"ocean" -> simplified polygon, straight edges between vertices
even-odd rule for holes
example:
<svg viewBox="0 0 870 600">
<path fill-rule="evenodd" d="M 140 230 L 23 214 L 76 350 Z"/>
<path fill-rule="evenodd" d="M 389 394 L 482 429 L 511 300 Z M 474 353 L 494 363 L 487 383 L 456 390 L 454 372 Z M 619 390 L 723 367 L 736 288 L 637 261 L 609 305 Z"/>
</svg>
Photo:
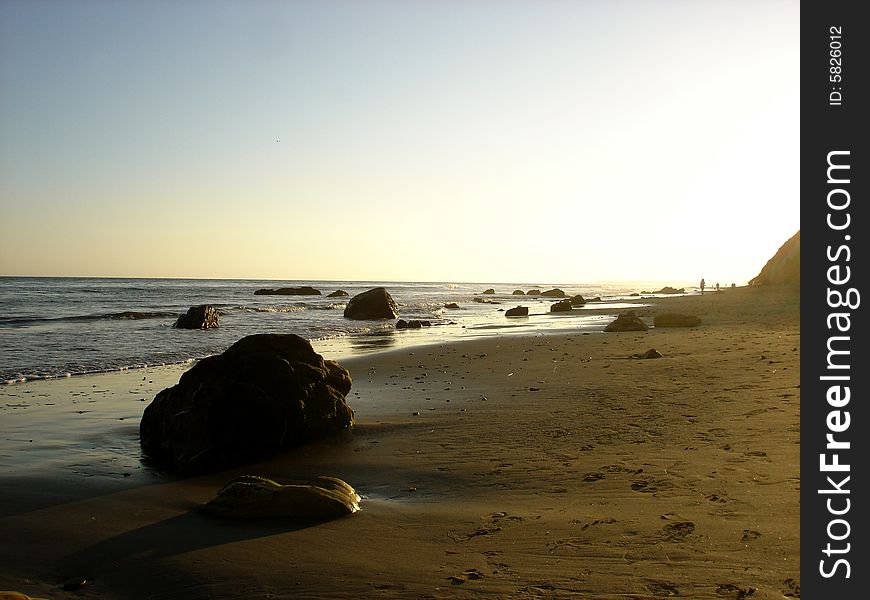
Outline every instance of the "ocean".
<svg viewBox="0 0 870 600">
<path fill-rule="evenodd" d="M 512 296 L 514 290 L 559 288 L 569 295 L 581 294 L 586 298 L 600 297 L 603 302 L 587 304 L 586 308 L 607 308 L 609 300 L 625 299 L 632 293 L 662 288 L 657 283 L 591 284 L 310 281 L 0 277 L 0 382 L 11 383 L 181 363 L 220 353 L 240 338 L 255 333 L 294 333 L 308 339 L 319 353 L 332 359 L 407 345 L 441 342 L 449 339 L 571 329 L 601 330 L 626 304 L 613 305 L 613 314 L 587 314 L 583 307 L 566 314 L 549 313 L 551 299 Z M 394 321 L 355 321 L 344 318 L 343 311 L 350 297 L 377 286 L 384 286 L 399 305 L 400 319 L 428 319 L 433 326 L 417 330 L 396 330 Z M 175 320 L 191 306 L 209 303 L 219 311 L 220 327 L 207 330 L 174 329 Z M 259 288 L 296 287 L 305 285 L 321 290 L 322 296 L 254 295 Z M 529 306 L 530 317 L 506 319 L 502 311 L 517 305 Z M 348 292 L 348 297 L 327 297 L 338 289 Z M 497 292 L 492 295 L 481 295 L 489 287 Z M 444 307 L 456 302 L 458 309 Z"/>
</svg>

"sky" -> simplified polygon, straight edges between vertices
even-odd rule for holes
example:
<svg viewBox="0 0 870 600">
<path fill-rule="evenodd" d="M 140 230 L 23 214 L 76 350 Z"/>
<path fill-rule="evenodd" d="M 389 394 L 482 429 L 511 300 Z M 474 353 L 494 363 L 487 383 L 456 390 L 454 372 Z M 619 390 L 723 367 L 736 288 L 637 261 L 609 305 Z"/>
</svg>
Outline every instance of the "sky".
<svg viewBox="0 0 870 600">
<path fill-rule="evenodd" d="M 485 282 L 700 281 L 745 284 L 799 227 L 799 1 L 778 0 L 562 0 L 329 0 L 315 1 L 243 0 L 1 0 L 0 19 L 0 275 L 171 277 Z"/>
</svg>

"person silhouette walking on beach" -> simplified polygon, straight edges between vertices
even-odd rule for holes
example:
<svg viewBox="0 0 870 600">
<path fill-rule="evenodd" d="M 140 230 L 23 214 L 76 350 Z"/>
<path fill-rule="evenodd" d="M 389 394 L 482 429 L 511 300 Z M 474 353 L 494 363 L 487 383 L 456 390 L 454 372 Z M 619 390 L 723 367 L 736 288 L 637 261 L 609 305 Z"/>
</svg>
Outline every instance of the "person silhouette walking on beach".
<svg viewBox="0 0 870 600">
<path fill-rule="evenodd" d="M 701 294 L 703 295 L 705 287 L 705 281 L 703 277 L 700 282 L 700 286 Z"/>
</svg>

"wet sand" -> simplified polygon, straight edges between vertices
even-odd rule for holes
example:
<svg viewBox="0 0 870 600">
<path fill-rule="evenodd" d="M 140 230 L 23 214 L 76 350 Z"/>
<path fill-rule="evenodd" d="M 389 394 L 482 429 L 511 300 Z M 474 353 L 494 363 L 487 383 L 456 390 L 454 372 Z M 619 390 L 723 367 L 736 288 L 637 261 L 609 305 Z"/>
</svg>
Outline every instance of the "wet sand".
<svg viewBox="0 0 870 600">
<path fill-rule="evenodd" d="M 659 299 L 638 311 L 650 323 L 656 313 L 678 311 L 699 315 L 703 324 L 692 329 L 652 329 L 646 332 L 509 336 L 395 350 L 342 361 L 355 380 L 348 400 L 358 413 L 354 431 L 243 468 L 186 479 L 171 479 L 139 464 L 136 416 L 157 391 L 178 381 L 179 368 L 27 384 L 3 395 L 3 403 L 25 402 L 30 408 L 3 410 L 5 448 L 28 445 L 27 467 L 0 477 L 0 587 L 45 597 L 112 598 L 652 598 L 670 596 L 701 598 L 780 598 L 799 595 L 799 294 L 739 287 L 717 294 Z M 281 521 L 234 523 L 212 520 L 193 511 L 234 476 L 248 473 L 289 480 L 329 474 L 345 479 L 364 496 L 361 513 L 324 523 Z M 64 460 L 52 459 L 50 432 L 60 410 L 81 435 Z M 665 357 L 649 361 L 627 358 L 655 347 Z M 59 588 L 72 577 L 89 581 L 72 594 Z M 22 453 L 0 451 L 0 466 Z M 83 404 L 100 416 L 76 413 Z M 106 442 L 118 450 L 107 458 Z"/>
</svg>

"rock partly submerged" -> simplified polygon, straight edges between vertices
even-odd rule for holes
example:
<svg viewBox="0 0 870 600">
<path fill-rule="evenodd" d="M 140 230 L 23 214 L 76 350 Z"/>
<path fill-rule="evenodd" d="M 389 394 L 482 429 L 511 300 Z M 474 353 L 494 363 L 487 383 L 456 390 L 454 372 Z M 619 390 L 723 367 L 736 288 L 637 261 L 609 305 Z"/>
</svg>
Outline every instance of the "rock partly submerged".
<svg viewBox="0 0 870 600">
<path fill-rule="evenodd" d="M 377 287 L 361 293 L 351 298 L 344 311 L 344 317 L 356 320 L 366 320 L 393 319 L 399 316 L 398 306 L 388 292 L 385 287 Z"/>
<path fill-rule="evenodd" d="M 558 298 L 564 298 L 566 295 L 564 291 L 558 288 L 554 288 L 540 293 L 541 297 Z"/>
<path fill-rule="evenodd" d="M 181 329 L 207 329 L 219 327 L 219 313 L 215 308 L 209 305 L 200 305 L 189 308 L 187 312 L 176 320 L 174 327 Z"/>
<path fill-rule="evenodd" d="M 522 306 L 518 306 L 513 308 L 512 308 L 505 311 L 505 316 L 509 317 L 528 316 L 529 312 L 528 307 Z"/>
<path fill-rule="evenodd" d="M 565 299 L 554 303 L 550 307 L 550 312 L 570 312 L 573 307 L 571 299 Z"/>
<path fill-rule="evenodd" d="M 146 408 L 140 423 L 140 443 L 149 460 L 157 466 L 188 472 L 226 467 L 269 455 L 351 427 L 354 421 L 354 413 L 345 400 L 352 384 L 349 372 L 334 361 L 326 361 L 315 352 L 307 340 L 292 334 L 258 334 L 244 337 L 221 354 L 203 359 L 182 375 L 178 384 L 160 392 Z"/>
<path fill-rule="evenodd" d="M 253 293 L 256 295 L 321 295 L 320 291 L 310 286 L 304 286 L 300 287 L 289 287 L 269 289 L 271 288 L 258 289 Z"/>
<path fill-rule="evenodd" d="M 327 297 L 331 298 L 334 297 L 348 297 L 349 293 L 343 290 L 339 289 L 327 295 Z"/>
<path fill-rule="evenodd" d="M 271 479 L 257 476 L 246 475 L 235 479 L 221 489 L 214 498 L 199 507 L 199 511 L 210 516 L 233 519 L 278 518 L 325 519 L 335 518 L 355 513 L 360 509 L 360 497 L 351 485 L 338 478 L 321 476 L 307 483 L 283 485 Z"/>
</svg>

